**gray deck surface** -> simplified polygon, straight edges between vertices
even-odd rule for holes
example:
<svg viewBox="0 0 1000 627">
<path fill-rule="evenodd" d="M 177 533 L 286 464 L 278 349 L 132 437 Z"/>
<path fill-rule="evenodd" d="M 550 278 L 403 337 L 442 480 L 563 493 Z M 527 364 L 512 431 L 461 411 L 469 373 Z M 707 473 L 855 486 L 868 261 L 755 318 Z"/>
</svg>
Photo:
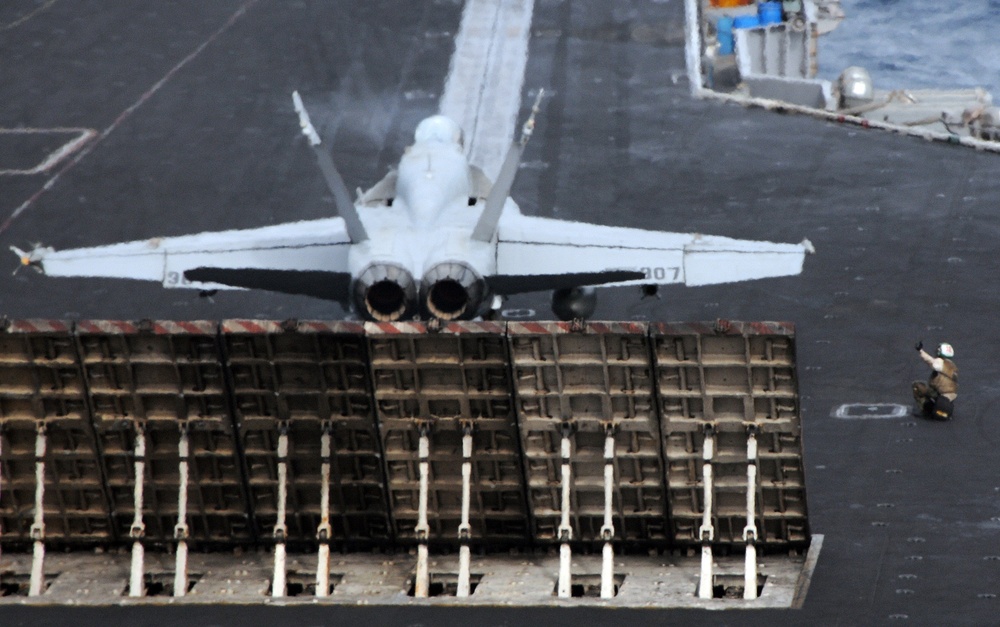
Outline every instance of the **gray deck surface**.
<svg viewBox="0 0 1000 627">
<path fill-rule="evenodd" d="M 623 624 L 977 625 L 995 623 L 1000 607 L 1000 428 L 995 359 L 1000 333 L 996 320 L 998 156 L 796 117 L 690 100 L 684 72 L 681 2 L 537 0 L 525 89 L 541 86 L 550 91 L 513 194 L 524 212 L 600 223 L 792 242 L 808 237 L 817 247 L 802 276 L 707 288 L 674 288 L 641 303 L 634 289 L 605 292 L 595 319 L 776 319 L 796 321 L 811 528 L 826 538 L 804 610 L 730 612 L 568 609 L 130 607 L 110 609 L 3 607 L 0 622 L 12 624 L 382 624 L 386 625 Z M 460 1 L 181 0 L 146 2 L 58 1 L 21 24 L 9 26 L 41 3 L 13 0 L 0 6 L 0 127 L 85 127 L 108 133 L 45 175 L 0 176 L 0 213 L 4 218 L 31 198 L 59 171 L 61 175 L 0 232 L 0 247 L 41 242 L 61 248 L 210 230 L 248 227 L 329 215 L 333 207 L 292 113 L 290 92 L 300 90 L 349 187 L 372 185 L 398 157 L 418 120 L 436 111 L 461 11 Z M 337 319 L 343 313 L 327 302 L 261 293 L 225 293 L 210 302 L 189 293 L 118 281 L 51 279 L 26 272 L 0 272 L 0 313 L 10 317 L 219 319 L 229 317 Z M 917 339 L 954 343 L 962 376 L 957 416 L 950 424 L 912 418 L 840 419 L 832 415 L 841 404 L 909 403 L 909 381 L 927 375 L 912 346 Z M 35 138 L 0 133 L 0 169 L 16 167 L 44 149 Z M 547 294 L 511 300 L 509 308 L 532 308 L 548 319 Z M 207 45 L 176 72 L 170 70 L 207 41 Z M 247 11 L 212 38 L 244 4 Z"/>
<path fill-rule="evenodd" d="M 468 598 L 455 597 L 457 554 L 436 555 L 428 562 L 432 581 L 451 583 L 451 593 L 427 598 L 409 596 L 417 557 L 403 552 L 391 555 L 367 553 L 332 554 L 330 563 L 333 593 L 319 601 L 315 596 L 316 553 L 290 555 L 286 572 L 289 588 L 310 584 L 314 587 L 294 596 L 270 597 L 274 556 L 263 547 L 258 551 L 243 553 L 192 553 L 187 572 L 197 582 L 184 598 L 172 598 L 169 592 L 151 596 L 128 597 L 130 558 L 128 552 L 90 554 L 54 552 L 46 557 L 46 575 L 59 574 L 41 597 L 5 597 L 3 601 L 35 605 L 53 605 L 56 601 L 81 606 L 194 604 L 199 605 L 262 605 L 285 606 L 324 604 L 377 606 L 406 605 L 418 610 L 427 605 L 450 606 L 573 607 L 582 605 L 599 608 L 697 608 L 724 612 L 735 604 L 743 603 L 742 599 L 699 599 L 695 592 L 699 581 L 700 556 L 616 556 L 616 575 L 621 578 L 617 594 L 612 599 L 599 599 L 601 555 L 575 555 L 573 561 L 573 583 L 588 587 L 591 593 L 585 597 L 557 598 L 556 594 L 559 555 L 499 554 L 474 558 L 472 578 L 476 585 Z M 806 556 L 771 555 L 758 563 L 765 580 L 759 597 L 751 603 L 758 608 L 784 608 L 793 607 Z M 736 554 L 715 558 L 717 581 L 733 585 L 743 585 L 744 555 Z M 161 553 L 148 553 L 144 573 L 159 583 L 173 584 L 174 556 Z M 3 570 L 31 571 L 31 553 L 5 557 Z M 465 608 L 452 610 L 461 615 Z"/>
</svg>

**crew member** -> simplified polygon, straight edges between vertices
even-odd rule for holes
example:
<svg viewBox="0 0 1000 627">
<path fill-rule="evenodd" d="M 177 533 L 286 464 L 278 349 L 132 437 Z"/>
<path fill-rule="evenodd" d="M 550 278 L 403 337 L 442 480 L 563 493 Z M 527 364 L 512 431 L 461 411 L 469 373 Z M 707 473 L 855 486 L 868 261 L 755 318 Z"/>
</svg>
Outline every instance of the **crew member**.
<svg viewBox="0 0 1000 627">
<path fill-rule="evenodd" d="M 932 372 L 927 383 L 919 381 L 913 383 L 913 394 L 919 411 L 925 415 L 939 419 L 950 419 L 953 409 L 953 403 L 957 397 L 958 381 L 958 368 L 952 360 L 954 356 L 954 349 L 949 343 L 943 343 L 938 346 L 936 358 L 932 356 L 923 350 L 923 341 L 917 343 L 915 347 L 924 362 L 931 366 Z"/>
</svg>

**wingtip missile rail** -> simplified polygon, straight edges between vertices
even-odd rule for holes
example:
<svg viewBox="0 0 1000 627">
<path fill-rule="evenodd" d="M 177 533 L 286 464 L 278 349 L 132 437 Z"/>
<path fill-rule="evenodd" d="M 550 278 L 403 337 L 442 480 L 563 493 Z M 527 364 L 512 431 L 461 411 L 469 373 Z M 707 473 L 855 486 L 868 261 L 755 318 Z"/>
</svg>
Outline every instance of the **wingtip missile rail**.
<svg viewBox="0 0 1000 627">
<path fill-rule="evenodd" d="M 307 111 L 297 90 L 292 93 L 294 108 L 299 117 L 299 121 L 303 135 L 307 137 L 311 146 L 317 146 L 322 142 L 311 121 Z"/>
<path fill-rule="evenodd" d="M 533 132 L 535 124 L 535 118 L 540 109 L 540 104 L 545 92 L 544 88 L 540 88 L 532 107 L 530 115 L 522 127 L 522 134 L 519 142 L 522 148 L 528 143 Z"/>
<path fill-rule="evenodd" d="M 43 247 L 38 243 L 29 251 L 25 251 L 15 246 L 11 246 L 8 248 L 18 256 L 20 263 L 13 272 L 15 275 L 22 267 L 31 267 L 40 273 L 44 273 L 44 269 L 42 266 L 42 262 L 46 254 L 54 250 L 49 247 Z"/>
</svg>

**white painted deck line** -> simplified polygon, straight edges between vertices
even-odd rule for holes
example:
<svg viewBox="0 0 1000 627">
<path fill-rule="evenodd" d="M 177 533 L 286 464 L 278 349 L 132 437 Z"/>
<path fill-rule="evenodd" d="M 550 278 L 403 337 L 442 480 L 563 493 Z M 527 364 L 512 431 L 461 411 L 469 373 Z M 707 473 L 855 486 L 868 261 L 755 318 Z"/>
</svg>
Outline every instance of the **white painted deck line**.
<svg viewBox="0 0 1000 627">
<path fill-rule="evenodd" d="M 909 406 L 892 403 L 849 403 L 838 406 L 832 413 L 834 418 L 859 420 L 870 419 L 891 419 L 908 417 L 911 411 Z"/>
<path fill-rule="evenodd" d="M 526 64 L 534 0 L 467 0 L 440 105 L 440 113 L 454 119 L 464 129 L 466 153 L 471 164 L 480 168 L 491 180 L 495 180 L 515 131 Z"/>
<path fill-rule="evenodd" d="M 0 169 L 0 176 L 21 175 L 31 175 L 45 173 L 85 144 L 98 134 L 96 130 L 87 128 L 52 128 L 48 129 L 28 128 L 0 128 L 0 135 L 54 134 L 70 134 L 75 135 L 59 148 L 51 152 L 38 164 L 31 168 L 25 169 Z"/>
</svg>

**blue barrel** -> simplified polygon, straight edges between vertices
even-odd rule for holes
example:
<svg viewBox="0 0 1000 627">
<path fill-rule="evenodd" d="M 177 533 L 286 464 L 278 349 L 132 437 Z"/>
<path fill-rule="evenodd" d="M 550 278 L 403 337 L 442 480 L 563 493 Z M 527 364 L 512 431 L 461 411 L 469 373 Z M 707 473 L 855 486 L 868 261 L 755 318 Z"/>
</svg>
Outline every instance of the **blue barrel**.
<svg viewBox="0 0 1000 627">
<path fill-rule="evenodd" d="M 760 26 L 760 20 L 758 15 L 743 15 L 735 18 L 733 24 L 733 28 L 751 28 Z"/>
<path fill-rule="evenodd" d="M 732 30 L 734 21 L 732 17 L 724 16 L 719 18 L 716 26 L 717 30 L 717 38 L 719 45 L 719 54 L 724 55 L 729 55 L 734 53 L 734 39 Z"/>
<path fill-rule="evenodd" d="M 782 22 L 782 3 L 777 1 L 769 1 L 758 4 L 758 11 L 759 19 L 761 25 L 778 24 Z"/>
</svg>

